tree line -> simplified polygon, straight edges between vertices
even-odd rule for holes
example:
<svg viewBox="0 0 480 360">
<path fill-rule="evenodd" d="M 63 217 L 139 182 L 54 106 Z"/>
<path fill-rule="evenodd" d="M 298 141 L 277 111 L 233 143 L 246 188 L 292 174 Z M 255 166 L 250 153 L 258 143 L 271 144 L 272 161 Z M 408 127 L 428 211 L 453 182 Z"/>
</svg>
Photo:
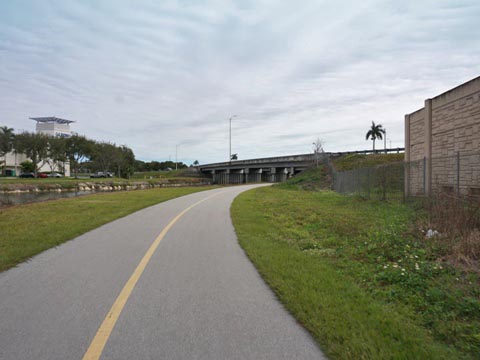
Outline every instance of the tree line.
<svg viewBox="0 0 480 360">
<path fill-rule="evenodd" d="M 116 174 L 120 177 L 128 177 L 134 172 L 135 166 L 135 157 L 133 151 L 128 147 L 124 145 L 118 146 L 116 144 L 108 142 L 101 142 L 89 139 L 84 136 L 75 134 L 69 137 L 62 137 L 50 136 L 40 133 L 24 132 L 19 134 L 15 134 L 13 129 L 4 126 L 0 128 L 0 157 L 5 157 L 7 153 L 13 152 L 25 154 L 30 159 L 32 171 L 37 175 L 38 169 L 45 164 L 49 167 L 51 172 L 65 172 L 61 164 L 69 162 L 75 177 L 77 177 L 79 167 L 85 163 L 88 163 L 91 169 L 97 171 L 111 172 Z"/>
<path fill-rule="evenodd" d="M 172 161 L 162 161 L 164 162 L 154 161 L 146 162 L 139 160 L 135 160 L 135 171 L 139 172 L 156 171 L 162 171 L 171 170 L 176 168 L 176 163 Z M 177 164 L 177 168 L 179 169 L 183 169 L 188 167 L 187 165 L 182 162 L 178 162 Z"/>
</svg>

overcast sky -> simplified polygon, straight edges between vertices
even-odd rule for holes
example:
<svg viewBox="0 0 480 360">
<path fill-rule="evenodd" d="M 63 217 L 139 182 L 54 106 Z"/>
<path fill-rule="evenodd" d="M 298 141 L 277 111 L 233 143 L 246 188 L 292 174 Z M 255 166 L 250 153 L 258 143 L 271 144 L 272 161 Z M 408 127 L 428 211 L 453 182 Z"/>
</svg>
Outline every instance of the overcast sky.
<svg viewBox="0 0 480 360">
<path fill-rule="evenodd" d="M 178 160 L 190 163 L 197 158 L 201 163 L 228 160 L 228 118 L 234 113 L 232 150 L 240 159 L 312 152 L 312 143 L 317 137 L 323 140 L 327 152 L 371 148 L 371 141 L 365 141 L 365 134 L 372 120 L 383 124 L 393 147 L 403 146 L 403 115 L 422 107 L 425 100 L 480 75 L 480 4 L 479 0 L 354 1 L 287 0 L 131 1 L 1 0 L 0 5 L 0 125 L 33 131 L 34 123 L 29 116 L 55 116 L 75 120 L 73 130 L 88 137 L 131 146 L 138 158 L 145 160 L 164 160 L 175 156 L 175 146 L 179 144 Z"/>
</svg>

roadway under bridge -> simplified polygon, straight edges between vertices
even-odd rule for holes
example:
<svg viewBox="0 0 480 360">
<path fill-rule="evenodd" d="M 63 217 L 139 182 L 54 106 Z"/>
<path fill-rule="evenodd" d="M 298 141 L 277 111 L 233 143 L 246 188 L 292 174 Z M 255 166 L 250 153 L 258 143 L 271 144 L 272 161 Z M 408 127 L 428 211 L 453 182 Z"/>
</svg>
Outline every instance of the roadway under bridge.
<svg viewBox="0 0 480 360">
<path fill-rule="evenodd" d="M 198 169 L 204 175 L 212 179 L 214 184 L 239 184 L 269 182 L 271 183 L 282 182 L 304 170 L 317 164 L 342 155 L 351 154 L 360 154 L 394 152 L 402 152 L 404 148 L 397 148 L 393 149 L 379 150 L 374 151 L 370 150 L 343 152 L 325 152 L 317 154 L 312 153 L 308 154 L 293 155 L 243 160 L 232 160 L 234 161 L 200 165 Z"/>
</svg>

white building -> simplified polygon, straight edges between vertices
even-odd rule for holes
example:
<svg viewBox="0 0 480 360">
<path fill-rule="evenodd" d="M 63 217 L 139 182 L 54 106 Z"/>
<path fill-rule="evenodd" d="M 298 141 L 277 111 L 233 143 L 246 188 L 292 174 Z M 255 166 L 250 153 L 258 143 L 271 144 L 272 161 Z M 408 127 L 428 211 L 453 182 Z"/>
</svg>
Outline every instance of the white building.
<svg viewBox="0 0 480 360">
<path fill-rule="evenodd" d="M 74 121 L 53 117 L 38 117 L 29 119 L 36 121 L 36 132 L 44 134 L 49 136 L 70 137 L 72 133 L 70 126 Z M 19 175 L 21 171 L 20 164 L 25 161 L 30 160 L 23 154 L 12 153 L 6 154 L 6 173 L 12 175 Z M 57 164 L 56 172 L 64 172 L 65 176 L 70 176 L 70 166 L 68 162 Z M 50 166 L 45 162 L 39 164 L 39 172 L 50 172 L 51 170 Z"/>
<path fill-rule="evenodd" d="M 5 159 L 6 165 L 5 169 L 7 176 L 16 176 L 20 174 L 20 164 L 23 162 L 28 160 L 28 158 L 23 154 L 17 154 L 16 152 L 6 153 Z M 2 167 L 5 163 L 2 162 Z"/>
<path fill-rule="evenodd" d="M 35 118 L 29 118 L 37 122 L 36 127 L 36 132 L 51 136 L 68 137 L 72 135 L 70 128 L 70 124 L 75 122 L 74 121 L 53 117 L 39 117 Z"/>
</svg>

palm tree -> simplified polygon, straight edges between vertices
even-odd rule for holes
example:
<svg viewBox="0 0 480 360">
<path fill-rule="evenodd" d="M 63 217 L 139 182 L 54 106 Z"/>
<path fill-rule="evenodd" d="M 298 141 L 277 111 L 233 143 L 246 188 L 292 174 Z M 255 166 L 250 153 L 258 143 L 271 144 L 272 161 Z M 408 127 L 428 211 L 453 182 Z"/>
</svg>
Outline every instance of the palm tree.
<svg viewBox="0 0 480 360">
<path fill-rule="evenodd" d="M 4 165 L 6 169 L 6 155 L 13 150 L 13 147 L 15 138 L 14 129 L 12 128 L 8 128 L 7 126 L 3 126 L 1 127 L 0 128 L 0 156 L 5 158 L 4 159 Z"/>
<path fill-rule="evenodd" d="M 371 139 L 372 139 L 373 143 L 373 151 L 375 151 L 375 143 L 376 139 L 383 139 L 383 134 L 385 134 L 385 130 L 384 130 L 382 125 L 380 124 L 376 125 L 372 120 L 372 124 L 371 127 L 367 133 L 366 134 L 366 140 Z"/>
</svg>

